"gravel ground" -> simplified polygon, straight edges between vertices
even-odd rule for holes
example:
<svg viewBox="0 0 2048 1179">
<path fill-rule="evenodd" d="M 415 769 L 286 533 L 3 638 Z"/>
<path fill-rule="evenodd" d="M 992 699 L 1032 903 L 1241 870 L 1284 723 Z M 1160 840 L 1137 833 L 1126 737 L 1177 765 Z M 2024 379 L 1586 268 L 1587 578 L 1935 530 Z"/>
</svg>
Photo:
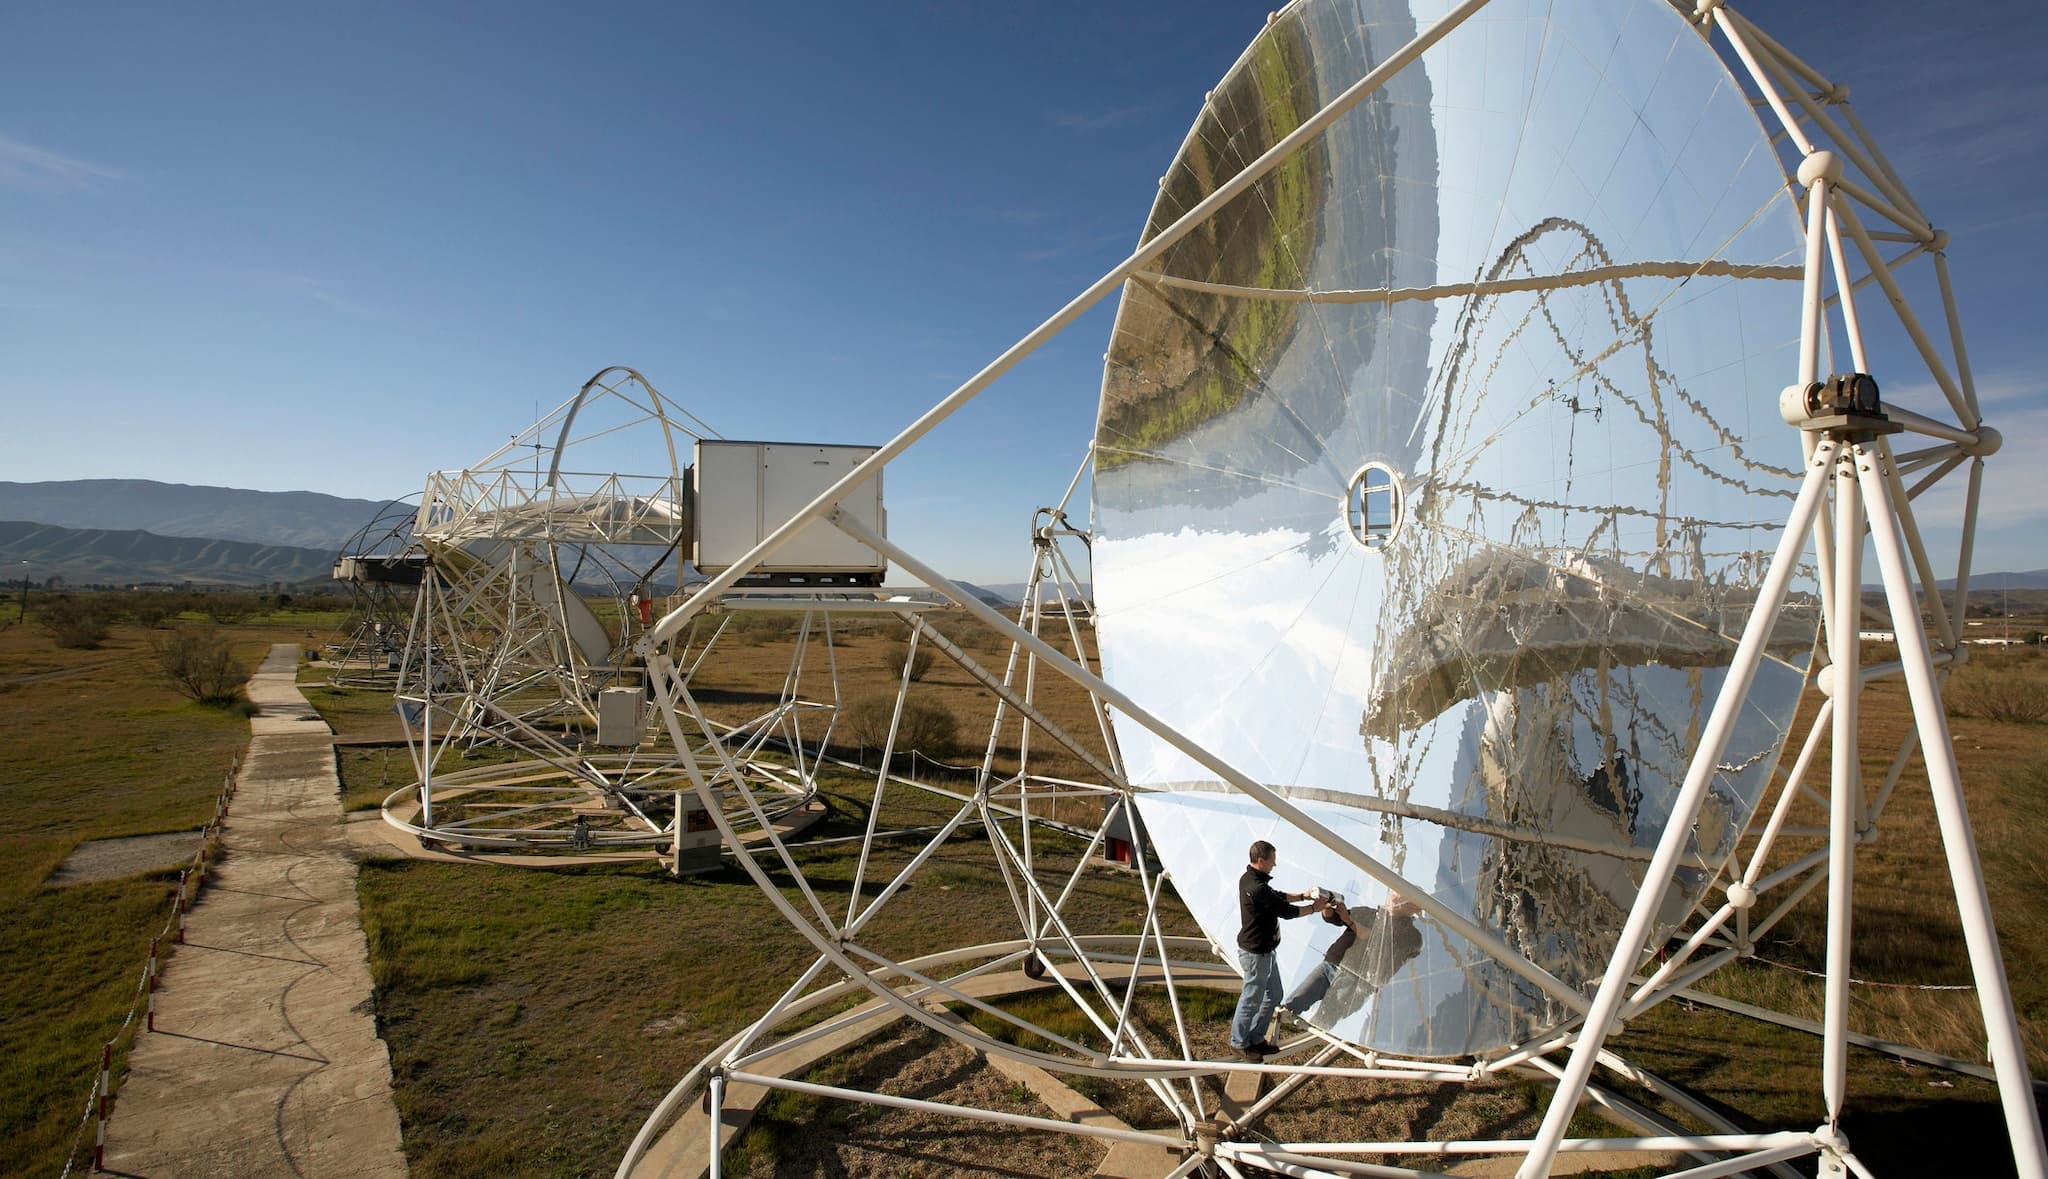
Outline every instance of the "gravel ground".
<svg viewBox="0 0 2048 1179">
<path fill-rule="evenodd" d="M 187 831 L 142 836 L 99 840 L 80 844 L 49 878 L 50 885 L 66 885 L 92 881 L 118 879 L 154 870 L 179 866 L 189 861 L 197 854 L 200 836 L 197 832 Z"/>
</svg>

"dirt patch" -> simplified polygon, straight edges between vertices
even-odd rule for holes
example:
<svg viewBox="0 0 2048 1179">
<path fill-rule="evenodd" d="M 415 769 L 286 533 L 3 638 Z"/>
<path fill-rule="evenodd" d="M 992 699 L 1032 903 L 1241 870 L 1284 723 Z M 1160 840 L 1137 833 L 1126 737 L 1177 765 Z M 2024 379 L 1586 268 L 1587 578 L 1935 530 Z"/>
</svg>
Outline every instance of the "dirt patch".
<svg viewBox="0 0 2048 1179">
<path fill-rule="evenodd" d="M 158 869 L 178 866 L 192 859 L 197 854 L 200 838 L 197 832 L 183 831 L 161 834 L 97 840 L 78 845 L 52 875 L 47 883 L 56 886 L 123 878 Z"/>
<path fill-rule="evenodd" d="M 940 1113 L 825 1101 L 785 1092 L 772 1096 L 736 1150 L 727 1150 L 725 1172 L 754 1179 L 779 1179 L 784 1176 L 885 1175 L 938 1179 L 1001 1176 L 1059 1179 L 1093 1174 L 1105 1151 L 1101 1142 L 1070 1135 L 1011 1129 Z M 1041 1117 L 1052 1115 L 1024 1086 L 1006 1081 L 974 1051 L 920 1027 L 900 1024 L 813 1072 L 812 1080 L 918 1099 Z"/>
</svg>

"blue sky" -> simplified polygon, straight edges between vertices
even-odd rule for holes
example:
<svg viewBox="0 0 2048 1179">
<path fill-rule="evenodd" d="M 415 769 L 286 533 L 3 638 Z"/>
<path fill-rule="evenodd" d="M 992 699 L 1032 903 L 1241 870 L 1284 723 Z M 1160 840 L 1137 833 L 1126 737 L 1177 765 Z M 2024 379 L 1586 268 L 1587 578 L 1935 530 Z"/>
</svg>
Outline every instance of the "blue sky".
<svg viewBox="0 0 2048 1179">
<path fill-rule="evenodd" d="M 0 24 L 0 402 L 0 479 L 126 477 L 383 498 L 415 492 L 427 471 L 473 463 L 608 364 L 630 364 L 729 437 L 881 443 L 1127 253 L 1198 103 L 1264 21 L 1266 5 L 1098 2 L 718 5 L 12 5 Z M 2031 59 L 2048 19 L 2023 2 L 1926 7 L 1890 0 L 1871 4 L 1755 3 L 1743 8 L 1816 66 L 1853 86 L 1857 107 L 1937 223 L 1956 234 L 1951 254 L 1979 383 L 2009 446 L 1995 464 L 1978 569 L 2048 567 L 2048 471 L 2029 435 L 2048 427 L 2037 347 L 2048 156 L 2048 85 Z M 888 473 L 892 535 L 954 574 L 985 582 L 1022 579 L 1029 510 L 1063 490 L 1088 441 L 1112 306 L 1105 302 Z"/>
</svg>

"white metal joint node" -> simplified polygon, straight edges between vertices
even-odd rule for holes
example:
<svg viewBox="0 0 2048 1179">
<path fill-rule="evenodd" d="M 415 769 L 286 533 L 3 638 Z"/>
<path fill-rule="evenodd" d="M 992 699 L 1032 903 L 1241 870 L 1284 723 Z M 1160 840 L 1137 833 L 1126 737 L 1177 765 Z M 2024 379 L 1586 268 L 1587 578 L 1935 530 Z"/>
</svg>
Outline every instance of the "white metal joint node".
<svg viewBox="0 0 2048 1179">
<path fill-rule="evenodd" d="M 1745 883 L 1738 881 L 1729 885 L 1726 891 L 1729 905 L 1739 911 L 1750 909 L 1755 903 L 1757 896 L 1755 890 Z"/>
<path fill-rule="evenodd" d="M 2002 446 L 2002 433 L 1994 428 L 1980 424 L 1977 429 L 1977 440 L 1974 444 L 1963 447 L 1964 453 L 1976 458 L 1988 457 L 1998 452 Z"/>
<path fill-rule="evenodd" d="M 1840 157 L 1826 149 L 1816 149 L 1805 156 L 1798 168 L 1797 177 L 1801 185 L 1810 188 L 1818 181 L 1823 181 L 1832 186 L 1841 179 L 1843 169 Z"/>
</svg>

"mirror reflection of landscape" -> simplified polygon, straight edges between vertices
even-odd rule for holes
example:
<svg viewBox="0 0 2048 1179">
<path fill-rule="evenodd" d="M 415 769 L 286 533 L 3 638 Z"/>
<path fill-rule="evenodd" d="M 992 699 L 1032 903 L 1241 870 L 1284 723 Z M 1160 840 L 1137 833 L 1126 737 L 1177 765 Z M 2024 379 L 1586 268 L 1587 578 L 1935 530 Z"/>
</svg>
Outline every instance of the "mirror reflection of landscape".
<svg viewBox="0 0 2048 1179">
<path fill-rule="evenodd" d="M 1094 572 L 1105 673 L 1120 688 L 1565 984 L 1589 992 L 1612 950 L 1722 681 L 1796 489 L 1799 437 L 1777 417 L 1777 391 L 1795 375 L 1801 238 L 1783 173 L 1743 93 L 1680 12 L 1659 0 L 1491 4 L 1127 283 L 1107 359 L 1096 443 Z M 1210 96 L 1166 178 L 1144 234 L 1154 236 L 1443 14 L 1447 4 L 1308 0 L 1281 11 Z M 1563 1022 L 1569 1011 L 1434 919 L 1378 917 L 1338 958 L 1336 983 L 1305 1017 L 1340 1037 L 1382 1050 L 1434 1057 L 1495 1051 Z M 1235 942 L 1234 882 L 1252 838 L 1277 843 L 1281 887 L 1327 886 L 1370 908 L 1385 906 L 1386 889 L 1141 728 L 1122 724 L 1117 737 L 1148 828 L 1177 888 L 1217 946 Z M 1801 689 L 1818 619 L 1804 570 L 1714 780 L 1662 921 L 1675 926 L 1722 863 L 1774 770 Z M 1312 919 L 1287 926 L 1279 966 L 1290 985 L 1324 957 L 1340 930 Z"/>
</svg>

